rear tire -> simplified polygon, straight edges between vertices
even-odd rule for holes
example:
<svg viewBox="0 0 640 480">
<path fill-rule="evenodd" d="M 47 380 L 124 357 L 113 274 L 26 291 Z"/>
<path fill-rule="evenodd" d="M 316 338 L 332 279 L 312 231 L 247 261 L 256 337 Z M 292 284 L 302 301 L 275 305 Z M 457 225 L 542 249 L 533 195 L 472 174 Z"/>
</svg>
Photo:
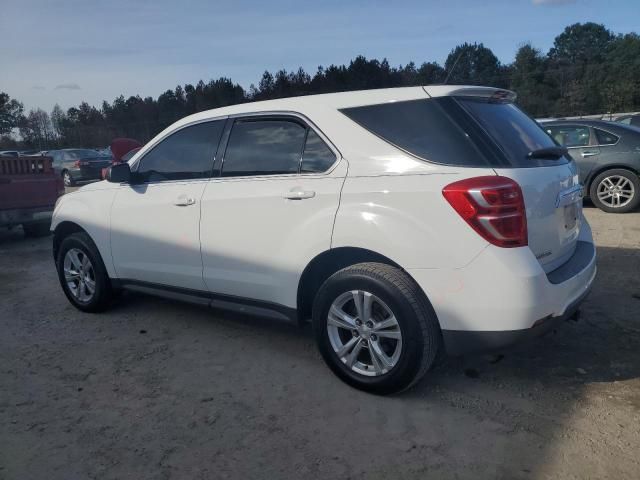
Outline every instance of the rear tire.
<svg viewBox="0 0 640 480">
<path fill-rule="evenodd" d="M 76 232 L 64 238 L 59 247 L 56 262 L 59 280 L 65 294 L 71 303 L 81 311 L 90 312 L 97 312 L 105 310 L 109 305 L 112 298 L 111 283 L 98 250 L 91 238 L 85 232 Z"/>
<path fill-rule="evenodd" d="M 47 236 L 51 234 L 50 227 L 50 222 L 49 221 L 45 222 L 41 222 L 22 224 L 25 236 L 30 237 L 40 237 Z"/>
<path fill-rule="evenodd" d="M 592 201 L 599 209 L 609 213 L 626 213 L 635 209 L 640 203 L 640 180 L 636 174 L 626 169 L 610 169 L 601 173 L 595 178 L 591 184 L 589 194 Z"/>
<path fill-rule="evenodd" d="M 319 290 L 313 305 L 313 327 L 319 350 L 328 366 L 340 378 L 353 387 L 376 394 L 391 394 L 407 389 L 419 381 L 434 363 L 442 344 L 440 328 L 434 311 L 420 287 L 403 271 L 393 266 L 377 263 L 360 263 L 339 271 L 326 280 Z M 349 332 L 351 323 L 336 326 L 336 318 L 358 325 Z M 349 351 L 349 344 L 354 344 L 353 348 Z"/>
<path fill-rule="evenodd" d="M 70 187 L 74 186 L 76 182 L 75 181 L 71 175 L 69 171 L 65 170 L 62 173 L 63 180 L 65 187 Z"/>
</svg>

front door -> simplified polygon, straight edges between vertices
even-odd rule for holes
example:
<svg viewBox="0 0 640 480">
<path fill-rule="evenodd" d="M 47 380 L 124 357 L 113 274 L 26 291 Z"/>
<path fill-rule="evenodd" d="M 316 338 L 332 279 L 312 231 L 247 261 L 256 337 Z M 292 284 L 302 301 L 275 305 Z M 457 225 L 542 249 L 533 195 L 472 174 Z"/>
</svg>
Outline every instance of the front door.
<svg viewBox="0 0 640 480">
<path fill-rule="evenodd" d="M 202 291 L 206 290 L 202 276 L 202 262 L 200 252 L 200 227 L 201 199 L 212 170 L 215 152 L 224 127 L 224 119 L 187 126 L 162 140 L 144 155 L 134 167 L 133 184 L 120 186 L 111 210 L 111 243 L 114 265 L 119 278 L 154 284 Z"/>
</svg>

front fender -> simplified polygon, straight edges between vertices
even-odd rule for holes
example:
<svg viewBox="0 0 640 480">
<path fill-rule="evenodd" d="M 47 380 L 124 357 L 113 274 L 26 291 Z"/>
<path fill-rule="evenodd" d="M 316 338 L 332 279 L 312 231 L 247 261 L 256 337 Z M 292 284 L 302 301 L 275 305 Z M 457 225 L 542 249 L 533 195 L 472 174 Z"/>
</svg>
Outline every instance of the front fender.
<svg viewBox="0 0 640 480">
<path fill-rule="evenodd" d="M 51 228 L 54 232 L 63 222 L 69 222 L 76 225 L 86 231 L 98 248 L 108 273 L 111 278 L 116 277 L 112 259 L 110 243 L 110 210 L 117 191 L 118 186 L 104 182 L 106 188 L 81 189 L 77 191 L 63 196 L 59 201 L 54 211 Z"/>
</svg>

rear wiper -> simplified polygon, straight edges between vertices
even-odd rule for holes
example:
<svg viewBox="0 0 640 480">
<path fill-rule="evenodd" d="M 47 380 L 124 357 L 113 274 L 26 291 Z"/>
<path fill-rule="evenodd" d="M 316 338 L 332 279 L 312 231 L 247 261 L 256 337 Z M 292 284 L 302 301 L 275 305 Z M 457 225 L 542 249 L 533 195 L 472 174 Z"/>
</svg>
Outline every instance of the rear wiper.
<svg viewBox="0 0 640 480">
<path fill-rule="evenodd" d="M 543 148 L 531 151 L 527 154 L 527 158 L 532 159 L 552 159 L 556 160 L 569 153 L 567 149 L 568 148 L 557 146 L 553 147 Z"/>
</svg>

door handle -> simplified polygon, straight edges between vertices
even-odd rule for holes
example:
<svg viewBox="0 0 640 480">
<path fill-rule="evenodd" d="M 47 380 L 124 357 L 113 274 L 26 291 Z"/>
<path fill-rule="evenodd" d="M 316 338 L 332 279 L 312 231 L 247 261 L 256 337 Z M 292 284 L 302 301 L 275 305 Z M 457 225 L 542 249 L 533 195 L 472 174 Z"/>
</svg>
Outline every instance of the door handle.
<svg viewBox="0 0 640 480">
<path fill-rule="evenodd" d="M 583 158 L 594 156 L 599 154 L 599 152 L 595 151 L 584 151 L 580 153 Z"/>
<path fill-rule="evenodd" d="M 296 200 L 308 199 L 315 197 L 316 191 L 308 191 L 295 189 L 286 193 L 284 196 L 285 199 Z"/>
<path fill-rule="evenodd" d="M 180 195 L 174 202 L 175 207 L 176 206 L 188 206 L 193 205 L 196 203 L 195 198 L 191 197 L 187 197 L 186 195 Z"/>
</svg>

